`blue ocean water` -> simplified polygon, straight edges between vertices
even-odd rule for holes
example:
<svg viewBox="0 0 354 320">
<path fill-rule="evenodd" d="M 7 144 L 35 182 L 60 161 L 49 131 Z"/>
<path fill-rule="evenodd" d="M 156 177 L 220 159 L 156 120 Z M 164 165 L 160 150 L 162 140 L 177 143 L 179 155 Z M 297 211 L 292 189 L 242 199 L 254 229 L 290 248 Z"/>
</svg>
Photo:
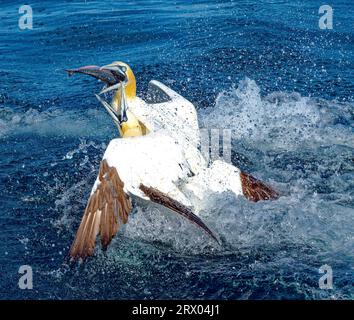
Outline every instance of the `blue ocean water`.
<svg viewBox="0 0 354 320">
<path fill-rule="evenodd" d="M 226 1 L 221 0 L 127 1 L 32 1 L 34 30 L 19 30 L 19 4 L 12 1 L 0 0 L 0 226 L 0 299 L 7 299 L 274 299 L 354 299 L 354 77 L 354 18 L 352 1 L 333 1 L 333 30 L 321 30 L 318 25 L 320 1 Z M 102 86 L 91 78 L 81 77 L 68 78 L 63 69 L 85 65 L 103 65 L 116 60 L 129 62 L 137 77 L 139 95 L 143 96 L 151 79 L 160 80 L 193 102 L 198 110 L 201 127 L 232 129 L 233 163 L 274 186 L 283 196 L 277 201 L 253 204 L 221 195 L 206 221 L 224 240 L 223 248 L 214 248 L 195 228 L 180 220 L 151 213 L 135 212 L 128 226 L 113 242 L 107 253 L 98 252 L 83 265 L 71 265 L 66 258 L 106 145 L 116 134 L 110 119 L 93 96 Z M 33 290 L 21 290 L 18 286 L 20 265 L 30 265 L 33 269 Z M 319 268 L 326 263 L 333 269 L 333 290 L 319 289 Z"/>
</svg>

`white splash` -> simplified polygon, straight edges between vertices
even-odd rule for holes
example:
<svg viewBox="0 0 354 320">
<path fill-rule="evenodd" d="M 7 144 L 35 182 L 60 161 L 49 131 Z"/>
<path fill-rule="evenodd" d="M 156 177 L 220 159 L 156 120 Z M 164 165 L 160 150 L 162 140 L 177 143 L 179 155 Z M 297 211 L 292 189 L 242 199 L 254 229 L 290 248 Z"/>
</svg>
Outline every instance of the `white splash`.
<svg viewBox="0 0 354 320">
<path fill-rule="evenodd" d="M 345 104 L 333 101 L 328 101 L 303 97 L 297 93 L 275 92 L 265 97 L 261 97 L 259 88 L 254 80 L 247 78 L 239 83 L 238 87 L 234 87 L 230 90 L 220 93 L 217 97 L 215 105 L 199 115 L 201 126 L 207 128 L 232 129 L 234 139 L 253 145 L 259 149 L 268 150 L 294 150 L 305 146 L 312 147 L 323 145 L 341 144 L 354 147 L 354 131 L 337 121 L 339 117 L 344 117 L 346 121 L 350 121 L 354 124 L 352 113 L 354 104 L 349 103 Z"/>
</svg>

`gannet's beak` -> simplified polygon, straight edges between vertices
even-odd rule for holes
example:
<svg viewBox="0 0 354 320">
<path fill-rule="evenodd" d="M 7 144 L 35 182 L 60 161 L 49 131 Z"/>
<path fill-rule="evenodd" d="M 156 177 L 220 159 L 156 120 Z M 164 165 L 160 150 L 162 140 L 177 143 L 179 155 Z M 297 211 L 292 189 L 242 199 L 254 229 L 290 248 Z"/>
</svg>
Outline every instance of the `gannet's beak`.
<svg viewBox="0 0 354 320">
<path fill-rule="evenodd" d="M 99 94 L 95 94 L 96 98 L 97 98 L 112 117 L 119 130 L 120 130 L 120 123 L 127 121 L 127 114 L 126 116 L 127 109 L 124 86 L 127 81 L 126 68 L 125 66 L 118 65 L 117 63 L 113 63 L 102 67 L 96 66 L 86 66 L 75 69 L 70 69 L 66 70 L 70 76 L 77 73 L 84 74 L 91 76 L 105 83 L 106 86 L 103 88 Z M 120 114 L 106 101 L 100 97 L 101 94 L 106 93 L 113 90 L 117 90 L 122 87 L 124 88 L 121 91 L 122 96 L 120 110 Z"/>
</svg>

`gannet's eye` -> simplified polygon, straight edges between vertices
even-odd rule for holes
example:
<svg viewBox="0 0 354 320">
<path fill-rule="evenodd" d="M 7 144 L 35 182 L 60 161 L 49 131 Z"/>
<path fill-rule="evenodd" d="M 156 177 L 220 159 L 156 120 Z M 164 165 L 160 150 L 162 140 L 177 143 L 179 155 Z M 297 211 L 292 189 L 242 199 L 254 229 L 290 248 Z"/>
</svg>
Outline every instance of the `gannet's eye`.
<svg viewBox="0 0 354 320">
<path fill-rule="evenodd" d="M 117 69 L 118 72 L 116 73 L 120 81 L 121 80 L 123 82 L 127 81 L 128 79 L 127 73 L 125 72 L 127 72 L 127 68 L 124 66 L 118 65 L 117 67 L 118 71 Z"/>
</svg>

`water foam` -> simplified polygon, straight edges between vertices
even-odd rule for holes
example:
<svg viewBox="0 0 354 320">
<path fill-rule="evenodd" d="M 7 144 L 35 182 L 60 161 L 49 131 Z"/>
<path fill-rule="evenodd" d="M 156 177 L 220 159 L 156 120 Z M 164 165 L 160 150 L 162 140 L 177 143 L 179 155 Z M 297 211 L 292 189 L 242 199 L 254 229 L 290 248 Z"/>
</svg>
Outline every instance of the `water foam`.
<svg viewBox="0 0 354 320">
<path fill-rule="evenodd" d="M 327 145 L 340 144 L 354 147 L 354 132 L 348 124 L 354 125 L 354 117 L 353 110 L 354 104 L 303 97 L 299 93 L 277 92 L 271 93 L 265 97 L 261 96 L 260 89 L 254 80 L 247 78 L 229 90 L 222 92 L 217 96 L 215 105 L 199 115 L 202 127 L 210 128 L 229 129 L 233 130 L 233 138 L 254 146 L 258 149 L 275 150 L 282 150 L 286 151 L 300 149 L 304 147 L 315 147 L 321 145 Z"/>
<path fill-rule="evenodd" d="M 9 107 L 0 107 L 0 138 L 5 138 L 20 134 L 34 134 L 44 136 L 54 136 L 52 135 L 75 137 L 89 136 L 104 137 L 111 135 L 113 126 L 104 110 L 90 108 L 83 111 L 65 110 L 58 108 L 52 108 L 42 111 L 32 108 L 25 111 L 15 110 Z"/>
</svg>

